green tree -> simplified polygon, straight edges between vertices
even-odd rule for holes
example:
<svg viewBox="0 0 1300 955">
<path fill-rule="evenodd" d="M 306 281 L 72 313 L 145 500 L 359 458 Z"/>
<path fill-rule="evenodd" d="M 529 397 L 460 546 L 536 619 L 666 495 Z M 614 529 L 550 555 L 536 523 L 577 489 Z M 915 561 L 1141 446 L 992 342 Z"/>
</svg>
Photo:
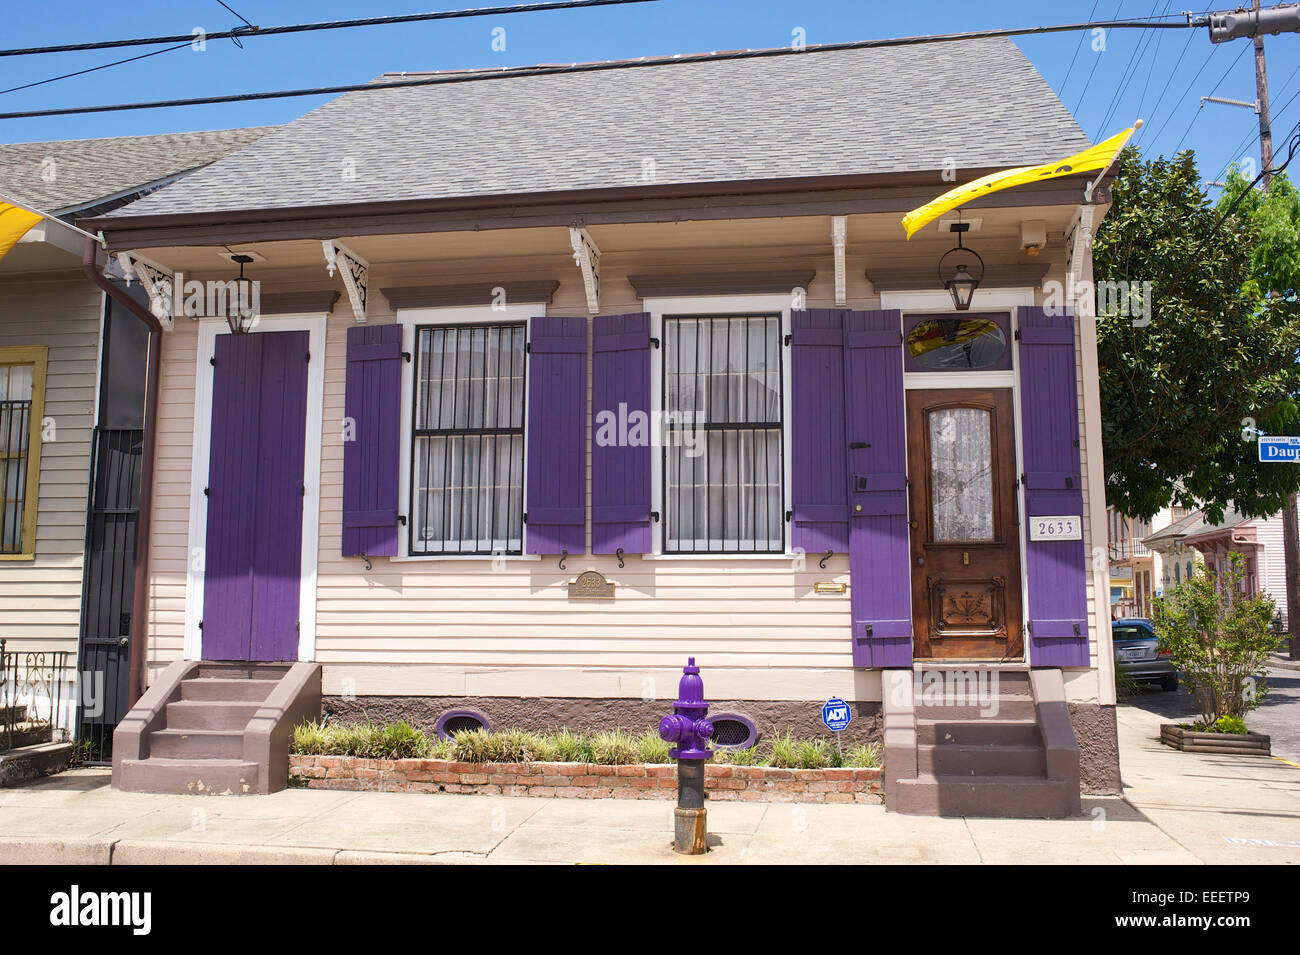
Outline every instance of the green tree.
<svg viewBox="0 0 1300 955">
<path fill-rule="evenodd" d="M 1240 553 L 1232 553 L 1227 573 L 1222 577 L 1201 570 L 1175 588 L 1167 597 L 1155 599 L 1153 621 L 1161 652 L 1169 652 L 1172 665 L 1182 673 L 1182 679 L 1201 709 L 1202 720 L 1209 727 L 1223 717 L 1242 718 L 1258 705 L 1267 688 L 1258 678 L 1267 666 L 1268 656 L 1280 646 L 1281 638 L 1269 630 L 1275 603 L 1265 596 L 1246 596 L 1241 585 L 1244 574 L 1244 559 Z"/>
<path fill-rule="evenodd" d="M 1129 148 L 1121 156 L 1113 188 L 1113 205 L 1093 240 L 1096 282 L 1151 283 L 1150 316 L 1136 315 L 1130 307 L 1108 307 L 1097 318 L 1107 502 L 1127 515 L 1148 519 L 1171 502 L 1204 509 L 1211 520 L 1218 520 L 1230 504 L 1251 517 L 1278 512 L 1300 484 L 1300 468 L 1260 464 L 1246 424 L 1279 435 L 1300 427 L 1300 370 L 1295 362 L 1300 341 L 1300 314 L 1293 291 L 1300 283 L 1300 245 L 1293 230 L 1300 217 L 1295 190 L 1279 176 L 1269 196 L 1247 197 L 1230 216 L 1222 216 L 1234 193 L 1217 209 L 1206 196 L 1191 151 L 1149 162 Z"/>
</svg>

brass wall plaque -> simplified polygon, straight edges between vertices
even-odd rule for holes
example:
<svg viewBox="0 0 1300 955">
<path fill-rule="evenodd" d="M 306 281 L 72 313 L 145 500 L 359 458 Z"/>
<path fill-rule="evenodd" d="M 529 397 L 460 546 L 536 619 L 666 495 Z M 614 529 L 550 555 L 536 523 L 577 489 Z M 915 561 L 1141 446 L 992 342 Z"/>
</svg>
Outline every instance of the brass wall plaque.
<svg viewBox="0 0 1300 955">
<path fill-rule="evenodd" d="M 613 599 L 615 595 L 615 584 L 609 581 L 600 573 L 592 569 L 581 574 L 568 584 L 568 595 L 571 599 L 592 600 Z"/>
<path fill-rule="evenodd" d="M 846 584 L 842 582 L 814 582 L 814 593 L 845 593 L 847 588 Z"/>
</svg>

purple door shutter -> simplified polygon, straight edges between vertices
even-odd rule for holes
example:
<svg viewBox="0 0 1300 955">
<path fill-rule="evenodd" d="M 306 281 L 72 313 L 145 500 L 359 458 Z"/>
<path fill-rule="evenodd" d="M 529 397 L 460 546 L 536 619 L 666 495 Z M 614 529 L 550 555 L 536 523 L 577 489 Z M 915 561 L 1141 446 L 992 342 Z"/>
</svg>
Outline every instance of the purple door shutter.
<svg viewBox="0 0 1300 955">
<path fill-rule="evenodd" d="M 203 659 L 276 661 L 297 659 L 303 510 L 301 482 L 305 454 L 308 334 L 305 330 L 216 336 L 209 474 L 202 650 Z"/>
<path fill-rule="evenodd" d="M 402 330 L 398 324 L 376 325 L 355 325 L 348 330 L 346 366 L 345 415 L 353 430 L 345 431 L 342 556 L 396 556 L 398 552 L 399 479 L 401 400 Z"/>
<path fill-rule="evenodd" d="M 256 542 L 259 424 L 263 334 L 218 335 L 215 340 L 210 451 L 207 495 L 207 518 L 201 654 L 205 660 L 249 660 L 253 607 L 253 570 Z"/>
<path fill-rule="evenodd" d="M 1074 326 L 1074 313 L 1051 314 L 1039 307 L 1019 308 L 1019 354 L 1023 431 L 1024 486 L 1027 518 L 1062 514 L 1083 517 Z M 1071 541 L 1027 541 L 1026 564 L 1031 665 L 1038 666 L 1088 666 L 1089 660 L 1086 596 L 1087 562 L 1083 540 Z"/>
<path fill-rule="evenodd" d="M 908 667 L 912 664 L 912 629 L 910 599 L 910 549 L 907 510 L 906 469 L 906 436 L 902 366 L 901 312 L 894 310 L 846 313 L 844 317 L 845 407 L 849 486 L 849 534 L 853 659 L 855 666 Z"/>
<path fill-rule="evenodd" d="M 849 523 L 847 449 L 845 425 L 844 328 L 845 311 L 820 309 L 791 312 L 791 375 L 792 547 L 803 549 L 809 556 L 849 551 Z"/>
<path fill-rule="evenodd" d="M 526 552 L 532 554 L 585 553 L 585 470 L 587 324 L 584 318 L 541 317 L 530 320 L 528 380 L 526 494 Z"/>
<path fill-rule="evenodd" d="M 596 317 L 593 321 L 592 387 L 593 444 L 592 449 L 592 554 L 647 553 L 652 549 L 651 518 L 650 376 L 651 372 L 650 319 L 648 312 L 624 315 Z M 634 446 L 617 440 L 630 416 L 637 411 L 645 416 L 645 442 Z M 601 441 L 612 425 L 614 441 Z"/>
</svg>

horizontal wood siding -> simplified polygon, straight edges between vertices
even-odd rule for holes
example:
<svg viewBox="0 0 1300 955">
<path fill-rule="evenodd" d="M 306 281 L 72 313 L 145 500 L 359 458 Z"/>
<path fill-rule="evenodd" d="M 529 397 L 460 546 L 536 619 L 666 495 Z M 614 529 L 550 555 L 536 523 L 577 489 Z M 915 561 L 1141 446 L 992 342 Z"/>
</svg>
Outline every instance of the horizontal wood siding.
<svg viewBox="0 0 1300 955">
<path fill-rule="evenodd" d="M 717 674 L 755 673 L 757 683 L 783 682 L 770 698 L 813 699 L 827 685 L 839 693 L 879 693 L 879 679 L 852 669 L 849 595 L 813 593 L 816 581 L 849 582 L 848 555 L 836 554 L 822 570 L 814 557 L 799 571 L 783 558 L 645 560 L 629 554 L 622 570 L 614 556 L 571 555 L 563 572 L 554 557 L 510 560 L 495 569 L 490 560 L 396 561 L 375 558 L 368 574 L 360 558 L 341 558 L 346 333 L 355 322 L 344 299 L 328 318 L 325 368 L 316 659 L 326 664 L 327 686 L 336 685 L 339 672 L 369 674 L 356 692 L 445 693 L 456 687 L 482 692 L 483 680 L 470 671 L 518 674 L 519 687 L 565 687 L 575 695 L 608 695 L 615 684 L 624 695 L 641 696 L 643 674 L 679 672 L 688 654 Z M 182 655 L 188 492 L 194 407 L 195 334 L 191 323 L 180 323 L 165 338 L 151 587 L 151 662 L 158 666 Z M 587 309 L 581 280 L 567 253 L 473 262 L 438 262 L 437 271 L 465 283 L 562 279 L 546 315 L 584 317 Z M 778 247 L 765 262 L 761 252 L 691 252 L 690 271 L 727 266 L 786 268 L 805 265 L 818 272 L 806 299 L 807 308 L 833 308 L 833 265 L 828 240 L 825 252 L 793 254 Z M 642 310 L 627 275 L 685 265 L 670 251 L 604 256 L 601 273 L 601 314 L 616 315 Z M 430 263 L 373 266 L 368 322 L 390 323 L 397 317 L 377 289 L 429 283 Z M 570 602 L 565 584 L 586 569 L 596 569 L 619 586 L 613 603 Z M 865 276 L 866 258 L 849 255 L 848 308 L 880 308 Z M 1066 683 L 1073 698 L 1096 698 L 1096 679 L 1083 672 Z M 318 287 L 322 282 L 315 269 L 285 275 L 283 289 Z M 809 674 L 808 679 L 767 676 L 771 674 Z M 590 507 L 590 452 L 585 472 Z"/>
<path fill-rule="evenodd" d="M 45 276 L 28 275 L 0 278 L 0 347 L 46 345 L 48 352 L 44 416 L 54 422 L 53 440 L 42 443 L 34 560 L 0 560 L 0 634 L 9 650 L 67 650 L 75 654 L 78 642 L 87 491 L 94 407 L 101 306 L 101 293 L 77 273 L 58 273 Z"/>
</svg>

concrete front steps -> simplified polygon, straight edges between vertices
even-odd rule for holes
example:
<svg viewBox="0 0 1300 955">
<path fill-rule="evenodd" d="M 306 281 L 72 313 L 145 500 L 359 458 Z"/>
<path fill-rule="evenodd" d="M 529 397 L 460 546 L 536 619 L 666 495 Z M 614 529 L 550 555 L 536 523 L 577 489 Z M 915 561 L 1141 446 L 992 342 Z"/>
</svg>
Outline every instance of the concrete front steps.
<svg viewBox="0 0 1300 955">
<path fill-rule="evenodd" d="M 1019 818 L 1059 818 L 1077 814 L 1080 808 L 1078 750 L 1065 702 L 1060 670 L 995 670 L 996 682 L 964 684 L 959 677 L 976 671 L 955 667 L 929 667 L 916 671 L 886 671 L 885 760 L 887 810 L 911 814 Z"/>
<path fill-rule="evenodd" d="M 311 663 L 237 663 L 186 661 L 170 665 L 120 723 L 114 735 L 113 785 L 121 791 L 234 795 L 274 792 L 287 786 L 289 741 L 295 724 L 320 717 L 320 665 Z"/>
</svg>

